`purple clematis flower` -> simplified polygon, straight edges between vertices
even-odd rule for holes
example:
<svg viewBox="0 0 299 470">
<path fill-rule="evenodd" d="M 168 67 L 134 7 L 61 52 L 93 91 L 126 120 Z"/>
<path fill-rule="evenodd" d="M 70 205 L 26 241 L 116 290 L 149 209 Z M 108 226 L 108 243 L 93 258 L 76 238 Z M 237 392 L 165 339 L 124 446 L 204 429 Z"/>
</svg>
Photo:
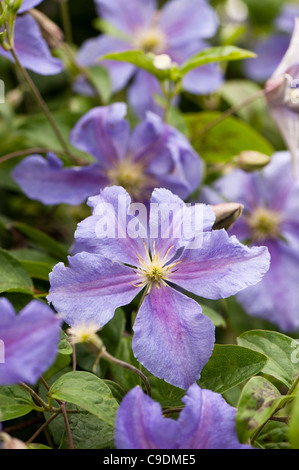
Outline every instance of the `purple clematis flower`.
<svg viewBox="0 0 299 470">
<path fill-rule="evenodd" d="M 41 155 L 34 155 L 24 159 L 14 170 L 12 174 L 14 178 L 28 197 L 38 200 L 46 204 L 54 204 L 65 203 L 76 205 L 84 201 L 89 196 L 98 194 L 101 189 L 108 185 L 120 185 L 126 188 L 135 200 L 143 201 L 148 200 L 153 189 L 158 186 L 166 187 L 184 199 L 199 186 L 202 172 L 202 162 L 185 137 L 174 128 L 164 123 L 160 117 L 149 112 L 144 120 L 130 133 L 129 123 L 125 120 L 126 108 L 125 103 L 115 103 L 110 106 L 94 108 L 82 117 L 72 131 L 70 139 L 72 144 L 79 149 L 86 152 L 95 157 L 96 163 L 82 167 L 75 167 L 62 168 L 62 162 L 51 153 L 46 161 Z"/>
<path fill-rule="evenodd" d="M 285 141 L 286 145 L 292 156 L 294 169 L 299 145 L 299 59 L 298 55 L 299 41 L 299 16 L 295 21 L 295 26 L 290 45 L 282 60 L 272 76 L 267 82 L 265 87 L 265 91 L 269 108 L 272 116 L 278 127 Z"/>
<path fill-rule="evenodd" d="M 35 385 L 40 375 L 48 369 L 54 361 L 57 354 L 57 348 L 60 337 L 60 329 L 61 321 L 47 305 L 39 301 L 32 301 L 17 315 L 9 301 L 4 298 L 0 298 L 0 346 L 1 350 L 0 359 L 0 385 L 10 385 L 25 382 Z"/>
<path fill-rule="evenodd" d="M 120 52 L 132 49 L 139 49 L 157 54 L 167 54 L 172 60 L 180 65 L 189 58 L 208 46 L 204 40 L 213 36 L 216 32 L 218 25 L 216 14 L 206 0 L 173 0 L 169 2 L 158 12 L 156 0 L 127 0 L 95 0 L 97 10 L 102 19 L 114 26 L 120 33 L 117 37 L 104 35 L 91 39 L 84 43 L 78 55 L 78 62 L 84 66 L 90 66 L 95 65 L 100 57 L 112 52 Z M 136 75 L 129 91 L 129 101 L 137 115 L 142 119 L 145 115 L 146 111 L 150 110 L 158 114 L 162 114 L 162 109 L 154 100 L 154 94 L 161 94 L 159 83 L 156 78 L 143 70 L 139 70 Z M 214 64 L 209 64 L 189 72 L 185 77 L 183 83 L 183 88 L 193 94 L 205 94 L 213 92 L 222 84 L 223 78 L 219 67 Z M 109 69 L 113 91 L 117 92 L 125 86 L 136 71 L 135 67 L 131 64 L 108 60 L 99 62 Z M 76 90 L 82 93 L 93 93 L 81 77 L 76 85 Z"/>
<path fill-rule="evenodd" d="M 196 384 L 192 384 L 183 399 L 185 406 L 182 410 L 178 420 L 163 417 L 161 406 L 144 393 L 141 388 L 137 386 L 126 395 L 120 404 L 116 419 L 115 436 L 116 448 L 121 449 L 250 449 L 251 446 L 240 444 L 236 433 L 235 424 L 236 409 L 229 405 L 220 394 L 201 388 Z"/>
<path fill-rule="evenodd" d="M 295 331 L 299 326 L 299 315 L 298 308 L 299 296 L 298 287 L 299 239 L 299 222 L 298 218 L 299 206 L 299 183 L 294 179 L 290 166 L 290 154 L 286 152 L 278 152 L 272 157 L 272 161 L 262 172 L 246 173 L 241 170 L 236 170 L 220 179 L 214 186 L 215 192 L 206 187 L 203 194 L 203 200 L 212 203 L 217 203 L 222 200 L 220 195 L 226 200 L 236 201 L 244 205 L 244 214 L 233 226 L 229 232 L 236 235 L 240 240 L 267 246 L 271 255 L 271 267 L 260 283 L 245 290 L 237 295 L 238 299 L 248 313 L 267 320 L 277 325 L 282 331 Z"/>
<path fill-rule="evenodd" d="M 28 10 L 36 6 L 42 2 L 42 0 L 23 0 L 16 19 L 14 29 L 14 45 L 16 53 L 21 63 L 24 67 L 42 75 L 53 75 L 62 72 L 63 68 L 62 62 L 58 59 L 52 56 L 48 45 L 42 36 L 39 25 L 31 15 L 27 13 Z M 13 62 L 14 60 L 10 52 L 2 49 L 0 45 L 0 54 Z"/>
<path fill-rule="evenodd" d="M 153 374 L 180 388 L 186 389 L 200 377 L 200 372 L 212 353 L 214 341 L 214 325 L 202 312 L 200 305 L 180 291 L 185 290 L 209 299 L 217 299 L 233 295 L 248 286 L 259 282 L 269 266 L 269 254 L 265 247 L 249 248 L 240 243 L 235 237 L 229 238 L 225 230 L 211 231 L 215 218 L 213 210 L 206 205 L 186 206 L 182 200 L 165 189 L 155 189 L 152 194 L 149 218 L 134 216 L 137 205 L 132 205 L 128 194 L 121 186 L 103 189 L 100 195 L 90 198 L 89 203 L 93 208 L 93 214 L 78 225 L 74 250 L 77 254 L 69 258 L 69 268 L 61 263 L 57 264 L 50 275 L 51 290 L 48 299 L 67 323 L 73 327 L 91 323 L 102 327 L 112 318 L 117 307 L 129 304 L 145 287 L 144 296 L 134 324 L 133 351 L 137 359 Z M 142 209 L 139 204 L 137 208 L 142 214 Z"/>
<path fill-rule="evenodd" d="M 254 60 L 244 60 L 244 71 L 246 76 L 252 80 L 259 82 L 265 82 L 274 73 L 286 52 L 290 43 L 290 37 L 293 31 L 295 18 L 299 16 L 299 8 L 294 5 L 288 4 L 283 6 L 283 8 L 275 23 L 276 32 L 270 36 L 254 43 L 249 49 L 256 53 L 258 57 Z"/>
</svg>

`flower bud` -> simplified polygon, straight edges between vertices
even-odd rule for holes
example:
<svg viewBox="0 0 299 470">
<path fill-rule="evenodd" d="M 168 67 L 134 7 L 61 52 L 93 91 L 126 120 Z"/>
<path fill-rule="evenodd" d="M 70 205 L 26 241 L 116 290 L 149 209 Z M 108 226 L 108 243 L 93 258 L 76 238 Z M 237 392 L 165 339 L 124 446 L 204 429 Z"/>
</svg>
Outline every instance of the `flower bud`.
<svg viewBox="0 0 299 470">
<path fill-rule="evenodd" d="M 216 218 L 213 227 L 214 230 L 219 230 L 223 228 L 227 230 L 233 225 L 242 214 L 244 206 L 239 203 L 232 202 L 230 203 L 222 203 L 215 205 L 211 206 L 215 214 Z"/>
<path fill-rule="evenodd" d="M 60 28 L 45 15 L 40 11 L 32 8 L 29 12 L 33 18 L 37 21 L 41 30 L 42 35 L 48 44 L 50 48 L 54 49 L 60 46 L 64 39 L 64 35 Z"/>
<path fill-rule="evenodd" d="M 270 163 L 271 159 L 271 157 L 265 154 L 261 153 L 257 151 L 242 151 L 236 158 L 236 162 L 238 167 L 243 170 L 247 172 L 252 172 L 258 170 L 260 170 Z"/>
</svg>

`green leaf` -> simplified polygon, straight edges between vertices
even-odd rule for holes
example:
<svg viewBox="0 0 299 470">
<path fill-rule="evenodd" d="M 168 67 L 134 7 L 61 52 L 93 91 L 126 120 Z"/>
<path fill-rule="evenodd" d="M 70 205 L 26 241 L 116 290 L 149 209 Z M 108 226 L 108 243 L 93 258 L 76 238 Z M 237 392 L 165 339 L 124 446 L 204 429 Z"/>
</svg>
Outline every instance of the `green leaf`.
<svg viewBox="0 0 299 470">
<path fill-rule="evenodd" d="M 252 377 L 245 386 L 241 394 L 236 415 L 236 429 L 240 442 L 244 443 L 253 438 L 276 411 L 284 406 L 289 401 L 294 398 L 291 396 L 282 396 L 278 390 L 273 384 L 263 377 Z"/>
<path fill-rule="evenodd" d="M 105 378 L 104 382 L 110 389 L 114 397 L 117 401 L 119 403 L 121 402 L 124 397 L 126 393 L 124 389 L 117 383 L 113 381 L 106 379 Z"/>
<path fill-rule="evenodd" d="M 35 443 L 29 443 L 31 444 L 27 444 L 28 449 L 37 450 L 49 450 L 49 449 L 51 450 L 52 448 L 43 444 Z"/>
<path fill-rule="evenodd" d="M 102 66 L 99 65 L 88 68 L 89 72 L 92 82 L 99 93 L 101 97 L 104 104 L 108 104 L 109 100 L 111 99 L 112 93 L 112 89 L 110 76 L 108 70 Z"/>
<path fill-rule="evenodd" d="M 223 113 L 207 111 L 209 112 L 192 113 L 185 115 L 186 121 L 194 148 L 205 161 L 212 164 L 232 161 L 234 157 L 243 151 L 248 150 L 255 150 L 268 155 L 272 155 L 274 151 L 273 147 L 254 129 L 244 122 L 235 117 L 228 117 L 222 121 L 216 124 L 216 121 Z M 208 129 L 208 125 L 215 122 L 214 126 Z"/>
<path fill-rule="evenodd" d="M 35 407 L 34 403 L 30 394 L 22 387 L 18 385 L 1 387 L 0 388 L 0 421 L 5 421 L 17 418 L 25 415 L 32 411 Z"/>
<path fill-rule="evenodd" d="M 291 446 L 295 449 L 299 449 L 299 389 L 297 389 L 295 399 L 292 405 L 292 409 L 289 424 L 289 438 Z"/>
<path fill-rule="evenodd" d="M 232 79 L 234 80 L 229 80 L 224 83 L 220 90 L 221 95 L 226 102 L 231 106 L 239 105 L 243 100 L 248 98 L 258 93 L 261 89 L 260 85 L 248 80 L 240 79 Z M 261 121 L 261 116 L 265 111 L 267 109 L 266 100 L 264 97 L 260 97 L 254 101 L 250 104 L 238 110 L 236 114 L 243 119 L 254 124 L 254 127 L 257 128 L 257 120 L 260 119 Z"/>
<path fill-rule="evenodd" d="M 223 317 L 217 312 L 211 308 L 203 304 L 201 304 L 202 309 L 202 313 L 209 318 L 216 327 L 226 327 L 226 323 Z"/>
<path fill-rule="evenodd" d="M 286 423 L 279 422 L 275 421 L 269 421 L 263 428 L 259 434 L 257 441 L 266 449 L 289 449 L 290 445 L 288 441 L 288 430 L 289 428 Z"/>
<path fill-rule="evenodd" d="M 55 257 L 64 261 L 68 260 L 67 259 L 67 250 L 59 243 L 50 236 L 35 228 L 23 223 L 14 223 L 14 227 L 27 237 L 30 240 L 45 250 L 50 254 Z"/>
<path fill-rule="evenodd" d="M 58 354 L 54 363 L 43 375 L 43 376 L 46 381 L 54 375 L 66 368 L 70 363 L 71 359 L 69 355 L 63 353 L 59 353 L 61 354 Z"/>
<path fill-rule="evenodd" d="M 16 292 L 28 294 L 33 294 L 33 285 L 31 280 L 28 274 L 17 260 L 4 250 L 0 249 L 0 293 L 7 292 Z"/>
<path fill-rule="evenodd" d="M 69 355 L 73 353 L 73 349 L 71 344 L 69 343 L 67 334 L 63 331 L 61 329 L 61 337 L 60 341 L 58 345 L 58 352 L 63 355 Z"/>
<path fill-rule="evenodd" d="M 298 355 L 299 349 L 299 345 L 297 341 L 283 334 L 277 332 L 262 330 L 251 330 L 239 336 L 237 340 L 238 344 L 259 352 L 267 356 L 268 360 L 262 371 L 264 373 L 274 377 L 284 384 L 289 388 L 291 387 L 299 370 L 299 359 Z"/>
<path fill-rule="evenodd" d="M 211 358 L 205 366 L 202 371 L 200 380 L 197 383 L 203 388 L 209 389 L 215 392 L 222 393 L 235 386 L 247 380 L 261 371 L 267 362 L 267 359 L 264 355 L 243 347 L 235 345 L 215 345 Z"/>
<path fill-rule="evenodd" d="M 80 408 L 76 408 L 80 413 L 69 413 L 68 418 L 74 446 L 75 449 L 108 449 L 113 447 L 114 443 L 114 428 L 91 414 Z M 65 428 L 65 423 L 62 415 L 60 413 L 49 426 L 56 444 L 61 449 L 69 449 Z M 49 418 L 50 414 L 46 412 L 45 419 Z M 69 405 L 67 405 L 67 409 L 74 409 Z"/>
<path fill-rule="evenodd" d="M 224 61 L 232 61 L 246 59 L 251 58 L 255 58 L 256 54 L 250 51 L 234 46 L 221 46 L 217 47 L 212 47 L 204 50 L 193 56 L 183 63 L 179 70 L 182 75 L 184 75 L 193 69 L 210 63 Z"/>
<path fill-rule="evenodd" d="M 89 372 L 75 371 L 63 375 L 52 385 L 48 394 L 53 398 L 56 399 L 72 403 L 82 408 L 100 419 L 111 426 L 114 426 L 114 422 L 118 405 L 109 387 L 100 379 Z"/>
<path fill-rule="evenodd" d="M 154 64 L 155 54 L 150 53 L 146 53 L 141 50 L 128 50 L 130 51 L 110 53 L 104 56 L 99 58 L 99 60 L 109 59 L 113 60 L 129 62 L 139 68 L 145 70 L 155 76 L 158 80 L 162 81 L 170 77 L 170 69 L 163 70 L 156 68 Z"/>
</svg>

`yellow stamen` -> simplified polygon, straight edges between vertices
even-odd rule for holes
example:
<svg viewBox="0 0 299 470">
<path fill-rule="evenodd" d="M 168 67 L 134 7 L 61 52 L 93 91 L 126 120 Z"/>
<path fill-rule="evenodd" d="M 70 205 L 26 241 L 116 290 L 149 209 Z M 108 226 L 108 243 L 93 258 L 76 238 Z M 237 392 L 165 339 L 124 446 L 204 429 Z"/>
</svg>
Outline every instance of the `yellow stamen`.
<svg viewBox="0 0 299 470">
<path fill-rule="evenodd" d="M 144 241 L 144 245 L 148 261 L 147 263 L 138 253 L 136 255 L 139 261 L 140 266 L 135 271 L 137 275 L 141 277 L 141 282 L 136 284 L 130 283 L 135 287 L 142 287 L 148 285 L 149 287 L 149 291 L 154 284 L 158 289 L 162 286 L 167 286 L 166 282 L 174 271 L 173 272 L 173 268 L 183 262 L 183 260 L 178 261 L 169 265 L 165 265 L 170 251 L 175 247 L 171 246 L 168 250 L 162 261 L 159 262 L 160 252 L 156 253 L 156 244 L 154 240 L 152 250 L 152 258 L 150 255 Z"/>
<path fill-rule="evenodd" d="M 256 240 L 262 241 L 269 238 L 275 238 L 279 237 L 280 233 L 280 226 L 282 219 L 279 213 L 264 207 L 260 207 L 253 211 L 250 215 L 246 217 L 248 224 L 252 231 L 253 239 Z"/>
</svg>

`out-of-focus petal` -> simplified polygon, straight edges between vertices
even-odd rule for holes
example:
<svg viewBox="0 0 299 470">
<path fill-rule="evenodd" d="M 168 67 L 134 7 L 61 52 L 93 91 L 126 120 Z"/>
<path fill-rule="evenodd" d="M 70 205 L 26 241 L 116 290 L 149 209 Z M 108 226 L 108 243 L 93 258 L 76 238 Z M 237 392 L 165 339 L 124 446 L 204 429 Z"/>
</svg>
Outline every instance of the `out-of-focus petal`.
<svg viewBox="0 0 299 470">
<path fill-rule="evenodd" d="M 199 67 L 191 71 L 184 77 L 183 82 L 183 88 L 187 91 L 194 94 L 202 95 L 209 94 L 215 91 L 220 88 L 223 83 L 223 73 L 219 67 L 215 64 L 209 64 Z"/>
<path fill-rule="evenodd" d="M 23 13 L 28 10 L 35 7 L 43 1 L 44 0 L 23 0 L 20 8 L 18 11 L 19 14 Z"/>
<path fill-rule="evenodd" d="M 86 113 L 77 123 L 71 132 L 70 139 L 71 143 L 77 148 L 94 156 L 97 160 L 101 169 L 107 169 L 124 157 L 127 148 L 130 131 L 129 124 L 125 119 L 127 108 L 125 103 L 115 103 L 106 107 L 97 107 Z"/>
<path fill-rule="evenodd" d="M 183 2 L 180 0 L 173 0 L 167 3 L 162 10 L 159 24 L 162 30 L 167 36 L 168 41 L 171 46 L 181 45 L 190 41 L 202 38 L 208 38 L 212 36 L 217 32 L 218 22 L 215 12 L 206 0 L 186 0 Z"/>
<path fill-rule="evenodd" d="M 277 67 L 285 54 L 288 48 L 290 40 L 288 36 L 283 34 L 276 34 L 267 39 L 252 45 L 250 49 L 257 54 L 257 58 L 245 60 L 243 64 L 245 75 L 252 80 L 259 82 L 264 82 L 270 77 L 271 77 Z"/>
<path fill-rule="evenodd" d="M 248 288 L 238 294 L 238 299 L 247 312 L 251 315 L 265 319 L 272 323 L 278 325 L 281 330 L 287 332 L 295 331 L 299 326 L 298 301 L 299 303 L 298 284 L 298 265 L 299 261 L 298 252 L 291 246 L 281 240 L 274 240 L 266 242 L 271 255 L 271 267 L 259 284 Z"/>
<path fill-rule="evenodd" d="M 41 75 L 54 75 L 63 71 L 63 63 L 57 58 L 53 57 L 47 44 L 43 38 L 39 27 L 35 20 L 28 14 L 17 17 L 15 22 L 14 39 L 16 53 L 23 67 L 27 68 Z M 11 53 L 2 49 L 1 48 L 0 54 L 13 61 Z"/>
<path fill-rule="evenodd" d="M 202 389 L 194 383 L 188 390 L 187 394 L 183 399 L 185 406 L 180 415 L 178 422 L 177 448 L 182 449 L 245 449 L 250 447 L 239 443 L 236 432 L 235 415 L 236 417 L 236 409 L 229 405 L 220 394 L 208 390 Z"/>
<path fill-rule="evenodd" d="M 106 67 L 109 71 L 113 92 L 115 93 L 125 87 L 135 70 L 135 66 L 129 63 L 110 60 L 105 60 L 99 61 L 99 58 L 111 52 L 120 52 L 132 49 L 132 45 L 127 41 L 117 38 L 103 35 L 96 38 L 89 39 L 83 44 L 78 53 L 77 58 L 78 63 L 85 67 L 89 67 L 99 65 Z M 80 76 L 75 83 L 74 87 L 76 91 L 86 94 L 93 94 L 93 91 L 90 86 L 85 80 L 84 77 Z"/>
<path fill-rule="evenodd" d="M 128 34 L 134 34 L 138 29 L 142 29 L 148 27 L 152 21 L 156 6 L 156 0 L 113 0 L 95 0 L 98 13 L 104 20 L 112 24 L 121 31 Z"/>
<path fill-rule="evenodd" d="M 122 401 L 117 414 L 115 430 L 115 441 L 117 449 L 172 449 L 175 442 L 175 437 L 178 426 L 177 422 L 171 419 L 168 419 L 162 416 L 162 410 L 160 404 L 156 402 L 146 395 L 145 395 L 140 387 L 135 387 L 126 395 Z"/>
<path fill-rule="evenodd" d="M 289 47 L 287 51 L 279 65 L 272 76 L 275 77 L 282 75 L 290 68 L 298 64 L 298 59 L 299 37 L 299 17 L 295 19 L 295 20 L 293 33 Z"/>
<path fill-rule="evenodd" d="M 128 97 L 129 103 L 132 108 L 137 116 L 141 119 L 145 117 L 147 111 L 151 111 L 159 116 L 163 116 L 164 112 L 162 108 L 155 100 L 155 95 L 161 96 L 161 89 L 158 80 L 154 76 L 143 70 L 138 70 L 130 87 L 128 91 Z"/>
<path fill-rule="evenodd" d="M 37 381 L 40 375 L 48 369 L 52 364 L 57 354 L 57 348 L 60 337 L 60 329 L 61 321 L 47 305 L 39 301 L 32 301 L 17 315 L 12 315 L 12 308 L 0 301 L 0 317 L 2 317 L 2 307 L 4 310 L 5 322 L 1 321 L 0 328 L 0 338 L 4 344 L 5 363 L 0 364 L 0 385 L 11 385 L 23 381 L 34 385 Z"/>
<path fill-rule="evenodd" d="M 163 286 L 159 288 L 153 286 L 150 292 L 145 298 L 141 306 L 134 324 L 133 351 L 135 356 L 141 364 L 157 377 L 163 379 L 175 386 L 186 389 L 200 377 L 200 372 L 210 357 L 214 346 L 214 326 L 210 320 L 202 314 L 202 310 L 198 303 L 170 287 Z"/>
<path fill-rule="evenodd" d="M 58 263 L 50 274 L 50 282 L 51 286 L 50 293 L 47 298 L 53 305 L 60 316 L 71 326 L 91 323 L 96 324 L 100 327 L 104 325 L 113 317 L 115 309 L 121 306 L 128 304 L 138 293 L 138 289 L 131 284 L 137 279 L 134 271 L 130 268 L 112 261 L 100 255 L 83 252 L 69 258 L 69 267 L 65 267 L 62 263 Z"/>
<path fill-rule="evenodd" d="M 88 197 L 99 193 L 100 189 L 107 184 L 107 179 L 96 163 L 85 167 L 62 168 L 62 162 L 53 154 L 48 154 L 47 160 L 39 155 L 33 155 L 25 159 L 13 170 L 12 175 L 23 191 L 30 199 L 37 200 L 48 205 L 64 203 L 74 205 L 84 202 Z"/>
</svg>

